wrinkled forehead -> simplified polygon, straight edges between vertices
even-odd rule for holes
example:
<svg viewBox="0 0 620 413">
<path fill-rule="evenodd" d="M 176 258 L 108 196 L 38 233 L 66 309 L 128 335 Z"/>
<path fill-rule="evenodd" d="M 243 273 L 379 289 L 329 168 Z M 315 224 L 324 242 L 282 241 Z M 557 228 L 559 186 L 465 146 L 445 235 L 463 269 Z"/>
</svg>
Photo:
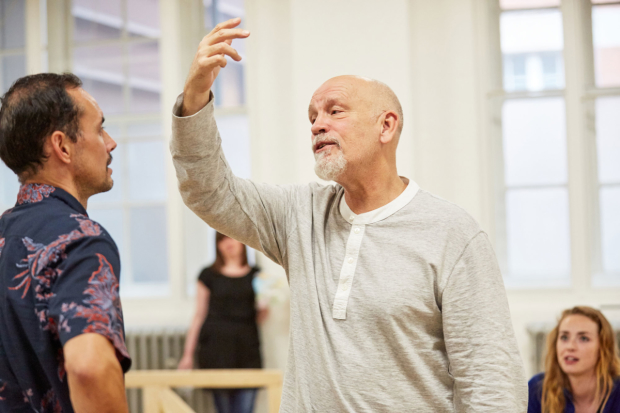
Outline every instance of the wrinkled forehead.
<svg viewBox="0 0 620 413">
<path fill-rule="evenodd" d="M 354 86 L 353 82 L 341 80 L 329 80 L 317 89 L 312 96 L 309 107 L 309 111 L 315 111 L 326 106 L 330 106 L 336 104 L 345 105 L 349 106 L 355 104 L 360 91 Z"/>
</svg>

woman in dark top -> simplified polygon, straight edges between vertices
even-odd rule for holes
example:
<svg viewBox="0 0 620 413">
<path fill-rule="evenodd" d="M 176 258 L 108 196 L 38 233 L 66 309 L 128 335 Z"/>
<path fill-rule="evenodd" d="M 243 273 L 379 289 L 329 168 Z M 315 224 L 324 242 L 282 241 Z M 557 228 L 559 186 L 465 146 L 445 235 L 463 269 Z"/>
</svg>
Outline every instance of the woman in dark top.
<svg viewBox="0 0 620 413">
<path fill-rule="evenodd" d="M 547 354 L 545 364 L 546 373 L 537 374 L 529 381 L 529 396 L 528 413 L 620 413 L 620 361 L 612 327 L 600 311 L 584 306 L 578 306 L 564 311 L 558 323 L 548 336 L 547 343 Z"/>
<path fill-rule="evenodd" d="M 245 247 L 242 243 L 217 232 L 216 237 L 216 262 L 201 272 L 198 279 L 196 302 L 197 310 L 188 332 L 183 357 L 179 364 L 179 369 L 190 369 L 196 364 L 199 369 L 262 368 L 257 321 L 258 315 L 264 315 L 264 311 L 257 313 L 253 279 L 258 270 L 249 266 Z M 219 413 L 252 413 L 257 389 L 213 390 L 215 404 Z"/>
</svg>

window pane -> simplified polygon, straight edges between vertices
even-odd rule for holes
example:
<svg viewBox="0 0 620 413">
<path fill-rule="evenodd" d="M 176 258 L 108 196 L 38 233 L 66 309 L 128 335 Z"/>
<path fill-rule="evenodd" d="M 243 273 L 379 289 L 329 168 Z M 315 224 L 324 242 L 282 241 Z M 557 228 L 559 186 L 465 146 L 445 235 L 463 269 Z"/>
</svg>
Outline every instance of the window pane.
<svg viewBox="0 0 620 413">
<path fill-rule="evenodd" d="M 2 189 L 0 192 L 0 208 L 2 212 L 7 209 L 14 206 L 16 202 L 20 184 L 19 183 L 15 174 L 4 163 L 0 161 L 0 185 L 2 185 Z"/>
<path fill-rule="evenodd" d="M 161 92 L 159 50 L 157 41 L 152 42 L 133 44 L 129 44 L 129 84 L 131 92 L 131 101 L 130 110 L 135 113 L 146 112 L 160 112 L 160 94 Z"/>
<path fill-rule="evenodd" d="M 108 0 L 104 1 L 92 0 L 73 0 L 72 13 L 74 17 L 74 41 L 79 43 L 99 40 L 116 39 L 121 37 L 123 23 L 121 5 L 121 0 Z"/>
<path fill-rule="evenodd" d="M 596 104 L 596 127 L 598 154 L 598 161 L 599 181 L 602 183 L 620 183 L 620 97 L 606 97 L 597 99 Z"/>
<path fill-rule="evenodd" d="M 221 70 L 216 82 L 216 89 L 214 93 L 216 100 L 216 105 L 223 107 L 235 107 L 244 105 L 245 101 L 244 86 L 244 67 L 241 63 L 228 59 L 228 63 L 226 67 Z"/>
<path fill-rule="evenodd" d="M 567 149 L 565 125 L 565 111 L 563 98 L 541 98 L 539 99 L 529 99 L 509 100 L 504 103 L 503 110 L 503 141 L 505 172 L 505 182 L 507 186 L 563 184 L 567 182 Z"/>
<path fill-rule="evenodd" d="M 95 205 L 104 203 L 117 202 L 122 202 L 124 186 L 124 177 L 125 173 L 123 165 L 125 164 L 124 158 L 125 156 L 125 145 L 119 143 L 117 147 L 112 153 L 113 160 L 110 166 L 112 170 L 112 177 L 114 181 L 113 187 L 110 191 L 93 196 L 89 202 L 89 204 Z M 108 132 L 112 138 L 117 138 L 118 136 L 113 136 L 108 129 Z"/>
<path fill-rule="evenodd" d="M 133 281 L 138 283 L 143 282 L 166 282 L 168 278 L 167 241 L 166 218 L 165 207 L 156 207 L 132 208 L 130 213 L 131 221 L 130 229 L 131 237 L 131 252 Z"/>
<path fill-rule="evenodd" d="M 237 176 L 245 178 L 250 178 L 251 169 L 250 164 L 250 152 L 249 125 L 247 116 L 243 115 L 235 115 L 233 116 L 225 116 L 217 118 L 217 124 L 222 140 L 222 144 L 227 160 L 233 171 Z"/>
<path fill-rule="evenodd" d="M 514 9 L 527 9 L 532 8 L 555 7 L 560 6 L 560 0 L 500 0 L 500 7 L 505 10 Z"/>
<path fill-rule="evenodd" d="M 148 122 L 132 122 L 127 125 L 127 130 L 126 137 L 158 137 L 162 136 L 163 132 L 162 125 L 159 121 L 154 122 L 150 121 Z"/>
<path fill-rule="evenodd" d="M 124 225 L 123 211 L 122 208 L 106 209 L 89 208 L 88 213 L 90 218 L 104 227 L 116 243 L 120 253 L 121 259 L 121 266 L 123 266 L 124 258 L 124 235 L 123 231 Z"/>
<path fill-rule="evenodd" d="M 123 50 L 121 45 L 107 45 L 105 46 L 80 47 L 74 48 L 73 57 L 73 71 L 84 81 L 84 89 L 90 93 L 97 101 L 105 116 L 106 115 L 124 112 L 123 85 L 125 77 L 123 73 Z"/>
<path fill-rule="evenodd" d="M 506 12 L 502 13 L 500 22 L 501 32 L 501 44 L 504 67 L 504 87 L 507 91 L 555 89 L 564 87 L 562 16 L 560 10 L 541 10 L 537 11 L 526 11 Z"/>
<path fill-rule="evenodd" d="M 127 30 L 131 36 L 148 37 L 156 38 L 160 36 L 160 27 L 159 4 L 159 0 L 127 0 L 127 13 L 128 17 Z"/>
<path fill-rule="evenodd" d="M 593 27 L 593 34 L 596 84 L 600 87 L 620 86 L 620 5 L 608 5 L 606 6 L 595 6 L 592 11 Z"/>
<path fill-rule="evenodd" d="M 165 200 L 166 196 L 164 161 L 165 146 L 163 141 L 154 141 L 152 142 L 133 142 L 127 144 L 128 148 L 129 190 L 131 200 L 139 201 L 152 200 Z"/>
<path fill-rule="evenodd" d="M 602 245 L 603 269 L 605 273 L 620 272 L 620 186 L 616 187 L 602 188 L 600 196 L 601 212 L 601 225 Z"/>
<path fill-rule="evenodd" d="M 26 1 L 22 0 L 0 0 L 0 49 L 21 49 L 25 47 L 25 5 Z"/>
<path fill-rule="evenodd" d="M 561 188 L 555 189 L 509 190 L 506 196 L 507 230 L 508 268 L 510 274 L 519 277 L 543 277 L 547 279 L 562 279 L 569 276 L 570 268 L 570 250 L 568 196 L 566 189 Z"/>
<path fill-rule="evenodd" d="M 26 75 L 26 62 L 25 55 L 10 55 L 8 56 L 0 57 L 0 70 L 1 76 L 0 92 L 5 93 L 15 81 L 19 78 Z"/>
</svg>

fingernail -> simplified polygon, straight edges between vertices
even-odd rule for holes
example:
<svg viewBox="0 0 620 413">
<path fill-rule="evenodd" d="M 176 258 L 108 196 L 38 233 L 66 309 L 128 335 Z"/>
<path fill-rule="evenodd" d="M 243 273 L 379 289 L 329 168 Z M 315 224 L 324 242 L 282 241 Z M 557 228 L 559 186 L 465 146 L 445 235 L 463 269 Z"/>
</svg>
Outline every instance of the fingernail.
<svg viewBox="0 0 620 413">
<path fill-rule="evenodd" d="M 245 30 L 241 32 L 243 33 L 241 34 L 245 35 L 249 35 L 251 33 L 249 31 Z"/>
</svg>

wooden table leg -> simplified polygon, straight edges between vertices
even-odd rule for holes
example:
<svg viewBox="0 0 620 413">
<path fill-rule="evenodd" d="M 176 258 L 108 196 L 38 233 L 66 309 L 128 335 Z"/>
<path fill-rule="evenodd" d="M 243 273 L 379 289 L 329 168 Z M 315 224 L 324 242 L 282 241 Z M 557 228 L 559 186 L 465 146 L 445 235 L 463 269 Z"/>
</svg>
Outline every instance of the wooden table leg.
<svg viewBox="0 0 620 413">
<path fill-rule="evenodd" d="M 281 401 L 282 388 L 282 384 L 274 384 L 266 387 L 268 400 L 268 413 L 279 413 Z"/>
</svg>

